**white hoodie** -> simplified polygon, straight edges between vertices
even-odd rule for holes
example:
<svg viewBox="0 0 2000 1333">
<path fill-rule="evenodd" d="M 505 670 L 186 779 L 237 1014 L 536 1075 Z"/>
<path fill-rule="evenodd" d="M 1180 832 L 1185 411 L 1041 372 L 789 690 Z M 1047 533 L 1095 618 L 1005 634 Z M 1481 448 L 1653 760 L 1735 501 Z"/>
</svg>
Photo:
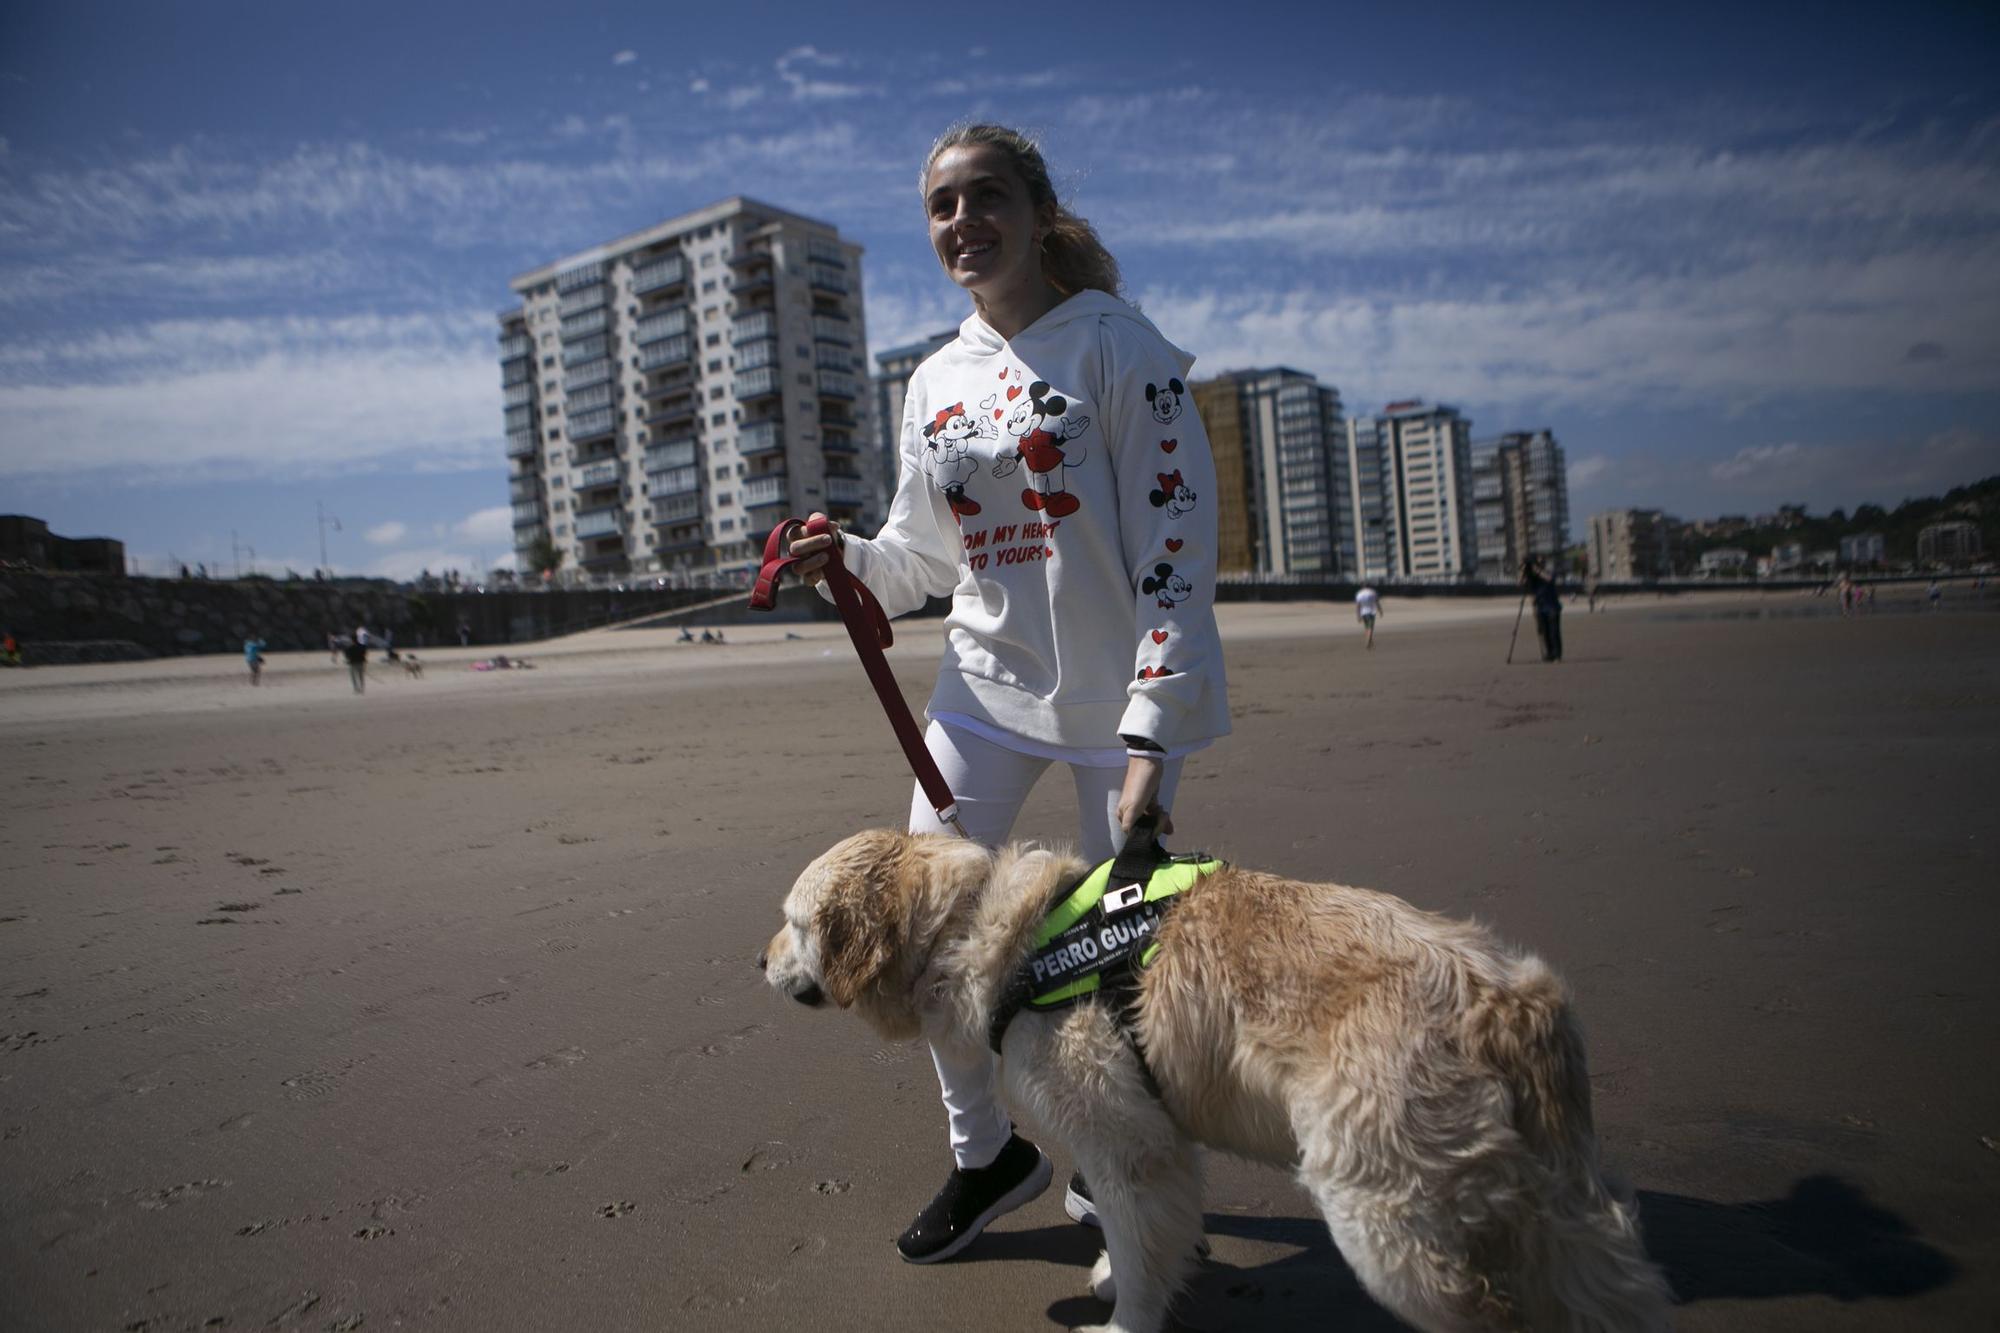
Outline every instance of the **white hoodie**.
<svg viewBox="0 0 2000 1333">
<path fill-rule="evenodd" d="M 1040 745 L 1101 751 L 1140 736 L 1176 754 L 1229 731 L 1223 658 L 1212 612 L 1217 527 L 1215 475 L 1208 440 L 1183 381 L 1194 361 L 1133 308 L 1109 294 L 1088 290 L 1065 300 L 1009 341 L 975 315 L 963 322 L 958 339 L 926 360 L 911 377 L 901 429 L 899 484 L 887 521 L 873 540 L 849 539 L 844 559 L 893 617 L 918 609 L 929 595 L 951 595 L 946 651 L 928 713 L 966 717 Z"/>
</svg>

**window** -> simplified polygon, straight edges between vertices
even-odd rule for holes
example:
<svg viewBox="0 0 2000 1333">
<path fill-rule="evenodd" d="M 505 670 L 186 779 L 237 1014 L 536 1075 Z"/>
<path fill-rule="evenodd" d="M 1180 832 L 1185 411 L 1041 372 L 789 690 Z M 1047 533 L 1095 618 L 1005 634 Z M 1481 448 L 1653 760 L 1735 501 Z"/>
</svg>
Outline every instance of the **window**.
<svg viewBox="0 0 2000 1333">
<path fill-rule="evenodd" d="M 723 518 L 718 525 L 718 530 L 722 532 L 730 532 L 734 530 L 736 520 L 733 518 Z"/>
<path fill-rule="evenodd" d="M 547 439 L 551 441 L 555 441 L 559 439 L 559 431 L 551 428 L 547 433 Z"/>
<path fill-rule="evenodd" d="M 543 393 L 553 393 L 556 389 L 558 385 L 558 381 L 554 380 L 548 380 L 543 382 Z"/>
<path fill-rule="evenodd" d="M 708 268 L 713 267 L 717 256 L 712 252 L 702 254 L 698 265 L 703 268 Z"/>
<path fill-rule="evenodd" d="M 569 527 L 565 524 L 557 524 L 554 529 L 554 535 L 560 537 L 566 535 Z"/>
<path fill-rule="evenodd" d="M 719 345 L 720 341 L 720 333 L 711 333 L 706 336 L 705 342 L 705 346 L 710 347 L 715 347 Z"/>
<path fill-rule="evenodd" d="M 545 331 L 541 336 L 540 345 L 546 347 L 552 345 L 554 338 L 554 334 Z"/>
<path fill-rule="evenodd" d="M 564 512 L 567 507 L 567 500 L 557 499 L 552 502 L 551 507 L 554 512 Z"/>
<path fill-rule="evenodd" d="M 721 371 L 723 367 L 721 359 L 712 359 L 707 362 L 707 371 L 710 373 L 716 373 Z"/>
<path fill-rule="evenodd" d="M 552 368 L 555 363 L 555 358 L 552 354 L 543 358 L 542 363 L 544 368 Z"/>
<path fill-rule="evenodd" d="M 733 492 L 719 492 L 716 498 L 717 505 L 726 505 L 733 502 Z"/>
<path fill-rule="evenodd" d="M 716 413 L 711 418 L 711 425 L 720 427 L 728 423 L 729 414 L 725 413 Z"/>
<path fill-rule="evenodd" d="M 716 289 L 717 283 L 715 279 L 708 279 L 703 281 L 701 290 L 705 294 L 711 293 Z"/>
<path fill-rule="evenodd" d="M 714 475 L 716 479 L 721 480 L 729 478 L 731 470 L 727 464 L 717 466 L 714 470 Z"/>
</svg>

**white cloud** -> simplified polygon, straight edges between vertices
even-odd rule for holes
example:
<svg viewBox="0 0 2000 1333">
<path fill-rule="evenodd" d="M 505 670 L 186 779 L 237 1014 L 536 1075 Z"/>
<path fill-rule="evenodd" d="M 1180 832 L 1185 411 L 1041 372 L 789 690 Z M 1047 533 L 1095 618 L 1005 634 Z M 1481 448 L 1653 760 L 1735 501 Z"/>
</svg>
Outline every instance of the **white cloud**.
<svg viewBox="0 0 2000 1333">
<path fill-rule="evenodd" d="M 637 61 L 638 57 L 636 52 L 628 49 L 617 52 L 611 58 L 611 63 L 615 66 L 626 65 Z"/>
<path fill-rule="evenodd" d="M 388 521 L 368 529 L 364 534 L 365 540 L 372 544 L 380 546 L 390 546 L 401 542 L 407 532 L 407 526 L 399 521 Z"/>
<path fill-rule="evenodd" d="M 1612 460 L 1602 454 L 1581 457 L 1569 463 L 1567 477 L 1568 485 L 1573 488 L 1587 487 L 1607 474 L 1612 465 Z"/>
<path fill-rule="evenodd" d="M 454 536 L 464 542 L 491 544 L 512 543 L 512 515 L 510 507 L 502 505 L 482 509 L 457 522 L 453 529 Z"/>
<path fill-rule="evenodd" d="M 707 93 L 710 89 L 710 82 L 705 78 L 697 77 L 689 83 L 689 92 L 696 94 Z"/>
<path fill-rule="evenodd" d="M 849 64 L 845 57 L 821 52 L 811 45 L 803 45 L 785 52 L 774 64 L 781 80 L 787 85 L 794 100 L 838 100 L 879 94 L 882 90 L 879 86 L 840 82 L 816 78 L 810 71 L 843 68 Z"/>
</svg>

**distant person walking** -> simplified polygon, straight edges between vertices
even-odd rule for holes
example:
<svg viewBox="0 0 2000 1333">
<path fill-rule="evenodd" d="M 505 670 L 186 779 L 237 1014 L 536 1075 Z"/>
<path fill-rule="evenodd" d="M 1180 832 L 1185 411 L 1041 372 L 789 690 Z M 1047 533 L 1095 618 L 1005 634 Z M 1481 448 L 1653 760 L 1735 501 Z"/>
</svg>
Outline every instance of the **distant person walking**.
<svg viewBox="0 0 2000 1333">
<path fill-rule="evenodd" d="M 10 631 L 0 638 L 0 667 L 18 667 L 22 665 L 19 643 Z"/>
<path fill-rule="evenodd" d="M 368 649 L 365 641 L 358 637 L 347 641 L 343 646 L 343 655 L 349 669 L 350 679 L 354 692 L 358 694 L 365 692 L 365 683 Z"/>
<path fill-rule="evenodd" d="M 471 635 L 471 626 L 467 620 L 461 619 L 456 627 L 461 646 L 469 646 Z"/>
<path fill-rule="evenodd" d="M 1376 622 L 1381 613 L 1379 593 L 1370 586 L 1364 586 L 1357 591 L 1355 598 L 1355 610 L 1357 618 L 1365 630 L 1365 648 L 1372 651 Z"/>
<path fill-rule="evenodd" d="M 1930 582 L 1927 592 L 1928 606 L 1933 611 L 1938 610 L 1941 605 L 1942 589 L 1939 581 L 1934 579 Z"/>
<path fill-rule="evenodd" d="M 1560 662 L 1562 658 L 1561 620 L 1561 602 L 1555 586 L 1535 559 L 1531 558 L 1522 563 L 1519 583 L 1530 593 L 1534 605 L 1536 626 L 1542 649 L 1542 660 L 1549 663 Z"/>
<path fill-rule="evenodd" d="M 264 664 L 264 656 L 266 641 L 260 638 L 245 639 L 243 649 L 252 686 L 261 684 L 261 674 Z"/>
</svg>

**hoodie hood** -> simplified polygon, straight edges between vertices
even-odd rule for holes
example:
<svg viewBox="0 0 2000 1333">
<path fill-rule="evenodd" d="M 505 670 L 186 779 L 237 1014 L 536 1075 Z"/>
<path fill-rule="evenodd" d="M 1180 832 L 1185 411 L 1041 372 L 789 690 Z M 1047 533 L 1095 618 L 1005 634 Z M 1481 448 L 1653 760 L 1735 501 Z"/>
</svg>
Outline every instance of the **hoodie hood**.
<svg viewBox="0 0 2000 1333">
<path fill-rule="evenodd" d="M 1097 321 L 1107 319 L 1129 321 L 1166 346 L 1177 361 L 1181 375 L 1186 376 L 1195 364 L 1195 357 L 1171 342 L 1137 309 L 1119 298 L 1097 289 L 1086 289 L 1063 300 L 1016 336 L 1016 340 L 1044 336 L 1063 336 L 1058 330 L 1066 330 L 1068 336 L 1074 336 L 1079 330 L 1067 327 L 1087 320 L 1093 328 Z M 960 325 L 958 345 L 961 350 L 974 356 L 990 356 L 1004 351 L 1009 344 L 975 312 Z"/>
</svg>

